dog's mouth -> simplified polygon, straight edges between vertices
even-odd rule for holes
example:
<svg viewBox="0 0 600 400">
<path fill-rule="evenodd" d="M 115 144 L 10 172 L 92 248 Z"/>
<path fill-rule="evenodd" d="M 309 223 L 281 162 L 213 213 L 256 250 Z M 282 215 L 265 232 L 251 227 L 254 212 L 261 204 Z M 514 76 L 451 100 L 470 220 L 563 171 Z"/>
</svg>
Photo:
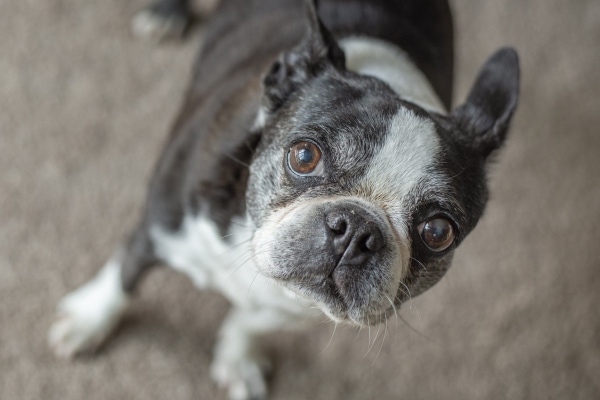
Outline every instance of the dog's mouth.
<svg viewBox="0 0 600 400">
<path fill-rule="evenodd" d="M 356 281 L 356 285 L 342 288 L 332 275 L 324 276 L 306 274 L 301 276 L 293 274 L 287 274 L 284 268 L 275 268 L 271 267 L 261 271 L 299 299 L 304 304 L 308 307 L 316 307 L 336 323 L 344 323 L 357 326 L 367 326 L 376 325 L 383 322 L 396 313 L 399 307 L 395 302 L 397 287 L 392 290 L 388 282 L 382 282 L 367 275 Z M 280 271 L 274 274 L 273 271 Z"/>
<path fill-rule="evenodd" d="M 271 220 L 256 231 L 252 244 L 260 273 L 274 279 L 303 299 L 316 305 L 334 321 L 350 323 L 354 325 L 373 325 L 383 321 L 394 312 L 394 303 L 399 287 L 399 282 L 407 265 L 407 245 L 394 235 L 385 215 L 373 205 L 361 199 L 353 198 L 330 198 L 287 207 L 278 212 Z"/>
<path fill-rule="evenodd" d="M 394 301 L 396 295 L 386 293 L 385 290 L 377 290 L 374 294 L 361 296 L 360 290 L 352 293 L 342 291 L 332 276 L 321 278 L 316 276 L 300 278 L 285 278 L 281 276 L 269 276 L 300 299 L 305 304 L 318 307 L 323 313 L 336 323 L 343 323 L 356 326 L 372 326 L 383 322 L 396 313 L 400 306 Z"/>
</svg>

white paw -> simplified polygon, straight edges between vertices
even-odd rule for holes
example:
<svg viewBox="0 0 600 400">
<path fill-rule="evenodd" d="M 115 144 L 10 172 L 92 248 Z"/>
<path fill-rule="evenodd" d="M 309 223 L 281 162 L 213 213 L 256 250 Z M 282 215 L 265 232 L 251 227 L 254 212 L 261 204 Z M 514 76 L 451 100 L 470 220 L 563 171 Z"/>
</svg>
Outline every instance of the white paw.
<svg viewBox="0 0 600 400">
<path fill-rule="evenodd" d="M 249 359 L 229 360 L 215 360 L 211 367 L 211 375 L 214 381 L 221 387 L 228 389 L 228 396 L 230 400 L 262 400 L 266 398 L 267 392 L 267 387 L 265 379 L 265 371 L 267 367 L 266 363 L 259 362 L 253 359 Z"/>
<path fill-rule="evenodd" d="M 113 330 L 118 323 L 128 304 L 128 298 L 121 288 L 118 264 L 109 263 L 95 278 L 80 288 L 64 297 L 58 305 L 56 319 L 48 332 L 48 341 L 51 348 L 56 355 L 63 358 L 70 358 L 77 354 L 93 350 L 101 344 Z"/>
</svg>

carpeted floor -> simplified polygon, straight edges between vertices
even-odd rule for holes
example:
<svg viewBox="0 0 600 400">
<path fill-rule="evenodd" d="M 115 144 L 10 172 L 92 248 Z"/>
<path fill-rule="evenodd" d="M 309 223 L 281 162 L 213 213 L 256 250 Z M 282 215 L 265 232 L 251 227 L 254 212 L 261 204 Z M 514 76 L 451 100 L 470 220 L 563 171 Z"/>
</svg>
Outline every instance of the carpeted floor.
<svg viewBox="0 0 600 400">
<path fill-rule="evenodd" d="M 491 175 L 492 197 L 485 217 L 457 254 L 453 268 L 440 284 L 402 310 L 403 317 L 414 329 L 399 320 L 391 320 L 387 332 L 338 328 L 334 336 L 332 323 L 321 323 L 302 333 L 270 335 L 265 343 L 276 368 L 271 380 L 272 399 L 600 399 L 600 93 L 600 3 L 596 0 L 504 0 L 500 1 L 456 0 L 453 4 L 457 35 L 457 101 L 462 100 L 480 63 L 499 46 L 509 44 L 518 48 L 522 62 L 522 96 L 509 141 Z M 83 399 L 223 399 L 226 394 L 212 385 L 207 372 L 215 333 L 228 305 L 217 295 L 197 292 L 187 279 L 165 268 L 150 275 L 121 328 L 96 357 L 67 362 L 54 359 L 46 345 L 46 332 L 52 320 L 54 305 L 62 295 L 91 277 L 136 220 L 151 168 L 180 102 L 200 34 L 198 30 L 186 43 L 158 46 L 134 40 L 129 32 L 129 18 L 145 3 L 141 0 L 67 1 L 3 0 L 0 4 L 0 399 L 78 400 Z"/>
</svg>

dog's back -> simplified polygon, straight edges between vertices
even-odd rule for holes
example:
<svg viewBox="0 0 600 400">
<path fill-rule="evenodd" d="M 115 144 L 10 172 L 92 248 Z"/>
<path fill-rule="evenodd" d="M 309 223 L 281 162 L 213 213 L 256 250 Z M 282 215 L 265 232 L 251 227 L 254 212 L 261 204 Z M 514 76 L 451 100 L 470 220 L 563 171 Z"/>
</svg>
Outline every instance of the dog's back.
<svg viewBox="0 0 600 400">
<path fill-rule="evenodd" d="M 453 33 L 450 9 L 446 0 L 323 0 L 319 2 L 319 15 L 325 25 L 338 40 L 350 36 L 363 36 L 380 39 L 396 45 L 407 53 L 419 69 L 424 72 L 446 107 L 449 108 L 452 93 L 453 55 Z M 255 65 L 260 70 L 264 70 L 280 52 L 293 46 L 300 41 L 305 31 L 303 0 L 222 0 L 206 31 L 203 47 L 196 65 L 194 79 L 196 94 L 201 96 L 225 79 L 231 79 L 231 75 L 243 65 L 246 74 L 253 75 L 248 69 L 248 65 Z"/>
</svg>

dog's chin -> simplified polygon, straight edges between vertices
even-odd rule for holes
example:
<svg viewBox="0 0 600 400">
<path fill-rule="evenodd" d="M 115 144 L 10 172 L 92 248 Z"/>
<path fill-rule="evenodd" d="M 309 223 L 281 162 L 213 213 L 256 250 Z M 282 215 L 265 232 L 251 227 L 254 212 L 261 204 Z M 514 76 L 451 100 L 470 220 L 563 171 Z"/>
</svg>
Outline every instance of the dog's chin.
<svg viewBox="0 0 600 400">
<path fill-rule="evenodd" d="M 309 305 L 318 307 L 326 316 L 336 323 L 362 327 L 365 326 L 373 326 L 384 322 L 391 316 L 395 314 L 400 306 L 390 303 L 387 308 L 376 307 L 368 308 L 352 306 L 353 301 L 344 299 L 337 291 L 334 284 L 330 282 L 323 282 L 318 290 L 312 285 L 305 285 L 298 283 L 292 283 L 275 279 L 288 291 L 305 303 Z"/>
</svg>

